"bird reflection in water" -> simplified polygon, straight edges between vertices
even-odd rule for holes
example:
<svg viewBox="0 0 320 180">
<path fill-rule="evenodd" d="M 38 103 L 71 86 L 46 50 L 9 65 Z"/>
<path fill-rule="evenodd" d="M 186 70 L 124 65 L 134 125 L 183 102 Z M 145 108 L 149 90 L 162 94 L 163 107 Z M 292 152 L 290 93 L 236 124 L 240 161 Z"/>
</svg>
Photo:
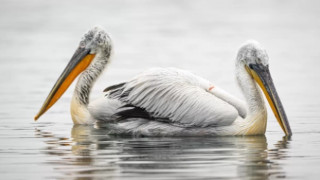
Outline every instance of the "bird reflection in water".
<svg viewBox="0 0 320 180">
<path fill-rule="evenodd" d="M 51 133 L 43 130 L 36 130 L 36 135 L 43 138 L 46 146 L 43 152 L 53 158 L 46 163 L 54 166 L 59 176 L 58 178 L 91 179 L 111 177 L 122 178 L 155 179 L 159 178 L 166 179 L 205 178 L 234 178 L 267 179 L 271 177 L 280 178 L 285 178 L 285 174 L 280 161 L 286 158 L 287 151 L 290 140 L 285 137 L 276 143 L 269 150 L 266 136 L 228 137 L 200 137 L 150 138 L 139 138 L 108 136 L 105 129 L 98 129 L 91 126 L 79 125 L 74 125 L 71 132 L 71 138 L 63 137 L 58 137 Z"/>
</svg>

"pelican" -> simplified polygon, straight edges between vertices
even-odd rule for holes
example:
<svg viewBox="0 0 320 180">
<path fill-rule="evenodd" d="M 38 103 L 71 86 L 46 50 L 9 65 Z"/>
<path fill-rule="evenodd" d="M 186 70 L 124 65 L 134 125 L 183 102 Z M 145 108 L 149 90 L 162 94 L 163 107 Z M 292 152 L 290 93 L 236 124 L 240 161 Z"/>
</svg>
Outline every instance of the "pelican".
<svg viewBox="0 0 320 180">
<path fill-rule="evenodd" d="M 235 63 L 236 79 L 246 101 L 245 102 L 231 95 L 207 80 L 184 70 L 173 68 L 156 68 L 145 71 L 128 81 L 105 88 L 102 98 L 89 102 L 89 94 L 94 83 L 109 62 L 112 50 L 112 46 L 110 38 L 103 28 L 96 26 L 85 34 L 70 61 L 60 76 L 50 92 L 39 112 L 35 117 L 35 121 L 50 108 L 63 94 L 72 82 L 79 76 L 71 102 L 71 114 L 74 124 L 84 124 L 103 123 L 109 130 L 111 134 L 124 134 L 136 136 L 219 136 L 242 135 L 261 135 L 266 132 L 267 112 L 262 93 L 263 92 L 281 128 L 288 137 L 292 134 L 285 112 L 274 85 L 269 71 L 268 56 L 264 48 L 256 41 L 248 41 L 239 48 Z"/>
</svg>

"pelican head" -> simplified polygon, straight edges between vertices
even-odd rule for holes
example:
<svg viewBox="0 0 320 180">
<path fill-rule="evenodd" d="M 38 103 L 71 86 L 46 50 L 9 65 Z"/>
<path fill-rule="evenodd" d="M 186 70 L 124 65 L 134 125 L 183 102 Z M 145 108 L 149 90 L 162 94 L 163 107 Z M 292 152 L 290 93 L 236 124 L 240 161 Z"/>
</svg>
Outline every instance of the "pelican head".
<svg viewBox="0 0 320 180">
<path fill-rule="evenodd" d="M 285 134 L 289 136 L 292 135 L 291 129 L 284 109 L 281 102 L 274 85 L 269 70 L 269 62 L 268 64 L 269 59 L 267 54 L 265 50 L 258 42 L 254 41 L 249 41 L 243 45 L 240 49 L 238 53 L 237 60 L 237 64 L 238 68 L 244 68 L 247 72 L 254 80 L 258 84 L 265 95 L 274 114 L 278 122 Z"/>
<path fill-rule="evenodd" d="M 104 55 L 109 55 L 111 46 L 110 41 L 111 43 L 111 39 L 110 38 L 103 28 L 97 26 L 87 32 L 82 38 L 82 39 L 79 44 L 79 49 L 83 49 L 87 51 L 89 55 L 90 54 L 98 54 L 100 53 Z"/>
<path fill-rule="evenodd" d="M 111 41 L 109 37 L 105 31 L 100 27 L 96 26 L 85 34 L 80 42 L 78 47 L 72 57 L 68 64 L 60 76 L 52 89 L 49 94 L 39 112 L 34 118 L 36 120 L 44 113 L 60 98 L 77 76 L 86 70 L 90 68 L 85 79 L 89 85 L 93 83 L 89 81 L 94 81 L 101 72 L 107 63 L 111 52 Z M 84 100 L 80 102 L 88 103 Z M 84 96 L 87 97 L 88 95 Z"/>
</svg>

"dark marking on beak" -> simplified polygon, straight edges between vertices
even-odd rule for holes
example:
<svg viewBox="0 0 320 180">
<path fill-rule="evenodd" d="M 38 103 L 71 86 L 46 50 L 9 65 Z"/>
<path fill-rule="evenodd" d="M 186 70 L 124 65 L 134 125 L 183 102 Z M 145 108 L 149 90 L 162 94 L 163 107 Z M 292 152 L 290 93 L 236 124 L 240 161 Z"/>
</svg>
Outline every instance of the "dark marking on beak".
<svg viewBox="0 0 320 180">
<path fill-rule="evenodd" d="M 281 127 L 287 136 L 291 136 L 292 132 L 289 123 L 284 109 L 280 99 L 276 90 L 269 70 L 269 66 L 268 65 L 266 66 L 262 64 L 250 64 L 249 66 L 251 74 L 263 91 Z"/>
</svg>

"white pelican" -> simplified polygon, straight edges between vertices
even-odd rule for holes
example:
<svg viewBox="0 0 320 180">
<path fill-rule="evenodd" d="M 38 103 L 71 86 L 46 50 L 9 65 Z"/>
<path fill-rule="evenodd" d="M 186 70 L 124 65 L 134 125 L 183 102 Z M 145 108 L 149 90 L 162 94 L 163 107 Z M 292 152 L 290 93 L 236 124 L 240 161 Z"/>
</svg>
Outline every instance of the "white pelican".
<svg viewBox="0 0 320 180">
<path fill-rule="evenodd" d="M 151 136 L 214 136 L 237 135 L 258 135 L 266 133 L 267 112 L 261 91 L 259 90 L 258 85 L 264 93 L 282 129 L 287 136 L 292 134 L 284 109 L 278 96 L 269 72 L 267 52 L 256 41 L 249 41 L 240 48 L 236 60 L 236 78 L 245 98 L 245 103 L 222 90 L 214 85 L 209 81 L 186 71 L 173 68 L 158 68 L 149 70 L 137 76 L 126 82 L 114 85 L 105 89 L 103 97 L 90 103 L 89 96 L 93 84 L 108 63 L 110 58 L 112 47 L 110 38 L 102 28 L 96 27 L 85 34 L 72 58 L 52 89 L 39 112 L 35 117 L 35 121 L 44 113 L 59 99 L 76 77 L 80 74 L 71 103 L 71 114 L 74 124 L 91 124 L 95 122 L 102 122 L 110 129 L 110 133 Z"/>
</svg>

